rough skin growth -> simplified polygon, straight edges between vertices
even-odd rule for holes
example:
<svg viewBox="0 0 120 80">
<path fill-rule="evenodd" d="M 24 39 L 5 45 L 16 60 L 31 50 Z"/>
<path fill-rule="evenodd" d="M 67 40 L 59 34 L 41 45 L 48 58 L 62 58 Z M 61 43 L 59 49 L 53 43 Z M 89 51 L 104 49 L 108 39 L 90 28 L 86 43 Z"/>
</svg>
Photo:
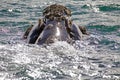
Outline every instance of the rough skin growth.
<svg viewBox="0 0 120 80">
<path fill-rule="evenodd" d="M 63 18 L 68 17 L 72 16 L 71 15 L 71 10 L 64 6 L 62 5 L 55 4 L 51 5 L 45 8 L 43 12 L 43 16 L 48 19 L 50 19 L 56 17 L 65 17 Z"/>
</svg>

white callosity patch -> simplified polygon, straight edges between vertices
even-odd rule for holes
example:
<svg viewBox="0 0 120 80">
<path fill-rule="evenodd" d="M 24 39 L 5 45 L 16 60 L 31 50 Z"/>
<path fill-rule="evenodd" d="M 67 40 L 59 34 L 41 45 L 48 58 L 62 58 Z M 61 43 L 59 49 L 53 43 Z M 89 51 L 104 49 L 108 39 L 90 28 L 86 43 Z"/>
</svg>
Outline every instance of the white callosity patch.
<svg viewBox="0 0 120 80">
<path fill-rule="evenodd" d="M 58 27 L 55 29 L 57 29 L 56 32 L 56 36 L 60 36 L 60 31 Z"/>
</svg>

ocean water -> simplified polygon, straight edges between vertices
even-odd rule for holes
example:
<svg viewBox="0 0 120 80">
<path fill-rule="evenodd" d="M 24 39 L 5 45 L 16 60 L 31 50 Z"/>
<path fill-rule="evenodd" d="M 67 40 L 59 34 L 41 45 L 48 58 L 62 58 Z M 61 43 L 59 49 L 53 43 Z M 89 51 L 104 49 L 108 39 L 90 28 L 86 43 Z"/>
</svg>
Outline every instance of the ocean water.
<svg viewBox="0 0 120 80">
<path fill-rule="evenodd" d="M 120 80 L 120 1 L 118 0 L 0 0 L 0 80 Z M 47 46 L 31 45 L 26 43 L 26 41 L 22 39 L 22 36 L 26 29 L 32 24 L 36 24 L 39 18 L 41 18 L 43 9 L 49 5 L 54 4 L 56 3 L 61 4 L 71 9 L 72 11 L 72 19 L 74 23 L 78 25 L 85 26 L 90 34 L 90 35 L 80 41 L 76 41 L 73 45 L 71 45 L 65 42 L 57 42 Z"/>
</svg>

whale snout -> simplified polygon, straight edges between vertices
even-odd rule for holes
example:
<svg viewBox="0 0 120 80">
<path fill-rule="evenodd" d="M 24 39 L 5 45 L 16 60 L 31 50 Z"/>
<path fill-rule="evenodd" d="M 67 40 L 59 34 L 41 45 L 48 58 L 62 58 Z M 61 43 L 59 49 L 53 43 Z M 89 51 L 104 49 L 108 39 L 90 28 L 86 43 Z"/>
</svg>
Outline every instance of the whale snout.
<svg viewBox="0 0 120 80">
<path fill-rule="evenodd" d="M 41 44 L 45 43 L 46 44 L 55 43 L 57 41 L 66 41 L 70 38 L 68 33 L 67 32 L 66 27 L 65 29 L 65 25 L 62 25 L 64 24 L 56 21 L 52 21 L 54 22 L 49 22 L 48 26 L 47 24 L 46 27 L 43 31 L 39 37 L 36 42 L 37 44 Z"/>
</svg>

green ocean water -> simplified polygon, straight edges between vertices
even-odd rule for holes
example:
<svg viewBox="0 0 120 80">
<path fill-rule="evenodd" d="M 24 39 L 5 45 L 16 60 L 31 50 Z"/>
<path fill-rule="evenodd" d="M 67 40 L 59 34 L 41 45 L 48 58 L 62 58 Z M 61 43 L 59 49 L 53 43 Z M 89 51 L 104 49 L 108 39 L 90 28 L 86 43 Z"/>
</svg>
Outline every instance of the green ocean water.
<svg viewBox="0 0 120 80">
<path fill-rule="evenodd" d="M 120 5 L 119 0 L 0 0 L 0 80 L 119 80 L 120 78 Z M 64 5 L 65 6 L 72 10 L 72 16 L 71 18 L 75 24 L 83 26 L 85 26 L 90 34 L 90 36 L 85 40 L 76 42 L 75 46 L 74 44 L 75 49 L 74 47 L 64 42 L 59 42 L 47 47 L 47 49 L 40 47 L 37 45 L 29 45 L 25 42 L 27 41 L 22 40 L 22 36 L 26 29 L 32 24 L 37 24 L 39 18 L 41 18 L 43 9 L 49 5 L 54 4 L 56 4 L 55 3 Z"/>
</svg>

